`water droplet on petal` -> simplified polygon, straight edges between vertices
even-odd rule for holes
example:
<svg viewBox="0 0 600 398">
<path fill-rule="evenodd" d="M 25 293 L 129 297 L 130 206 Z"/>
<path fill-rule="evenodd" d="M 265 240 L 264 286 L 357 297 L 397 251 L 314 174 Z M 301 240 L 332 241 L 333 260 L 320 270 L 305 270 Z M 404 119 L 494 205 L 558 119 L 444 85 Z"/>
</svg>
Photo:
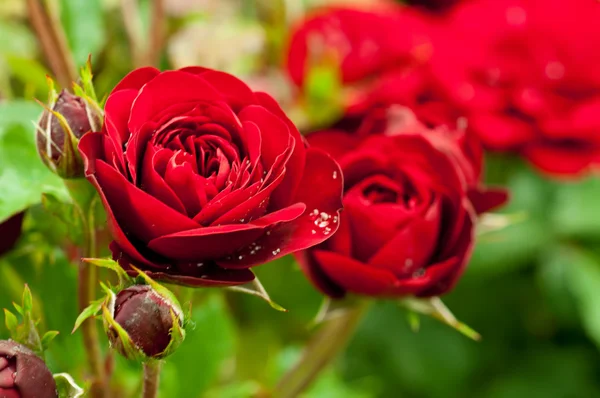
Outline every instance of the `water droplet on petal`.
<svg viewBox="0 0 600 398">
<path fill-rule="evenodd" d="M 425 276 L 426 272 L 427 271 L 423 268 L 419 268 L 412 274 L 413 278 L 419 278 Z"/>
</svg>

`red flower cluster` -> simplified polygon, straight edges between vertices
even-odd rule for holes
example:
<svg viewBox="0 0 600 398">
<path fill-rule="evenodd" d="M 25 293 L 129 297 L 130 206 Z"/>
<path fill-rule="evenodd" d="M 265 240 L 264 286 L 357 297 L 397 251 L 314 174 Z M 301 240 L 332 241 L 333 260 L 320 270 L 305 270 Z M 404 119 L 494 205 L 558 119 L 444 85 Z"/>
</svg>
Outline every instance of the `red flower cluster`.
<svg viewBox="0 0 600 398">
<path fill-rule="evenodd" d="M 455 126 L 458 120 L 479 137 L 488 149 L 518 152 L 542 170 L 553 174 L 577 175 L 600 163 L 600 68 L 600 56 L 597 49 L 600 45 L 600 3 L 594 0 L 565 1 L 559 0 L 471 0 L 457 3 L 445 13 L 435 15 L 410 7 L 367 11 L 344 9 L 331 9 L 309 17 L 292 36 L 287 66 L 293 80 L 302 85 L 302 76 L 325 55 L 338 61 L 347 91 L 346 96 L 347 117 L 362 116 L 376 105 L 400 104 L 411 107 L 421 120 L 431 126 L 443 124 Z"/>
</svg>

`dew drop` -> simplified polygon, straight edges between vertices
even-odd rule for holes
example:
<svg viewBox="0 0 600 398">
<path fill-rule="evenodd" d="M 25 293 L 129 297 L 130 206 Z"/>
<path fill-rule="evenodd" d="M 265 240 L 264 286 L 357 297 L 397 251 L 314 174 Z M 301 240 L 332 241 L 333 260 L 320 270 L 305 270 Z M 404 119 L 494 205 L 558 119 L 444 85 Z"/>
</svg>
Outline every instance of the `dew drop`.
<svg viewBox="0 0 600 398">
<path fill-rule="evenodd" d="M 426 270 L 423 268 L 419 268 L 412 274 L 413 278 L 418 278 L 422 277 L 426 274 Z"/>
<path fill-rule="evenodd" d="M 313 234 L 316 234 L 316 230 L 311 230 L 312 235 Z"/>
<path fill-rule="evenodd" d="M 242 260 L 243 259 L 243 255 L 240 255 L 238 258 L 238 260 Z"/>
<path fill-rule="evenodd" d="M 334 180 L 337 179 L 337 171 L 334 171 L 333 174 L 333 178 Z"/>
</svg>

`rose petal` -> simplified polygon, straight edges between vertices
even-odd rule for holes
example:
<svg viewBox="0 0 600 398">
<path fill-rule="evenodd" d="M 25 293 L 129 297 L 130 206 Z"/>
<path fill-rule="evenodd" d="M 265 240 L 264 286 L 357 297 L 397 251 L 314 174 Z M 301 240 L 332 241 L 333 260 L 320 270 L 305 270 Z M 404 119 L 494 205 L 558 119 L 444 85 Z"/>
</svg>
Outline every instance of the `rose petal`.
<svg viewBox="0 0 600 398">
<path fill-rule="evenodd" d="M 337 284 L 345 289 L 354 293 L 362 294 L 372 296 L 384 296 L 390 293 L 397 282 L 396 277 L 389 271 L 373 267 L 337 253 L 320 250 L 314 250 L 311 254 L 318 265 L 329 278 Z"/>
<path fill-rule="evenodd" d="M 148 242 L 153 239 L 161 236 L 185 230 L 197 228 L 198 224 L 147 193 L 136 187 L 123 176 L 104 162 L 99 160 L 96 164 L 97 171 L 95 176 L 100 189 L 104 193 L 108 205 L 114 213 L 115 219 L 121 227 L 125 229 L 143 242 Z"/>
<path fill-rule="evenodd" d="M 138 90 L 142 88 L 145 84 L 160 74 L 159 70 L 153 67 L 143 67 L 135 70 L 126 75 L 115 87 L 112 91 L 111 95 L 121 90 L 131 89 Z"/>
<path fill-rule="evenodd" d="M 197 67 L 189 67 L 180 69 L 182 71 L 191 72 L 202 78 L 218 91 L 235 112 L 239 112 L 244 107 L 252 104 L 256 102 L 253 91 L 242 81 L 230 74 L 220 71 L 203 68 L 203 71 L 199 71 Z"/>
<path fill-rule="evenodd" d="M 497 208 L 501 206 L 507 202 L 509 198 L 509 194 L 507 190 L 502 188 L 489 188 L 479 188 L 469 189 L 468 196 L 477 214 L 481 214 Z"/>
<path fill-rule="evenodd" d="M 324 130 L 308 134 L 307 140 L 310 146 L 322 149 L 331 155 L 334 159 L 339 160 L 344 155 L 356 147 L 359 143 L 359 138 L 344 131 L 338 130 Z"/>
<path fill-rule="evenodd" d="M 548 142 L 530 145 L 523 151 L 528 160 L 541 170 L 552 174 L 573 176 L 583 173 L 588 170 L 591 165 L 599 160 L 600 149 L 592 146 L 569 147 L 560 143 L 554 144 Z"/>
<path fill-rule="evenodd" d="M 313 258 L 311 250 L 304 250 L 294 253 L 295 257 L 301 269 L 307 277 L 319 291 L 333 298 L 343 298 L 346 292 L 342 287 L 334 283 L 323 271 L 320 267 L 318 262 Z"/>
<path fill-rule="evenodd" d="M 150 145 L 147 150 L 144 156 L 144 162 L 142 168 L 142 180 L 141 185 L 146 192 L 155 197 L 180 213 L 186 215 L 185 207 L 176 194 L 157 171 L 155 167 L 156 163 L 166 163 L 172 155 L 171 151 L 163 148 L 157 150 L 156 148 Z"/>
<path fill-rule="evenodd" d="M 341 199 L 343 184 L 340 167 L 331 157 L 321 150 L 310 147 L 307 151 L 306 168 L 294 202 L 305 204 L 307 209 L 302 216 L 292 222 L 281 224 L 266 233 L 254 243 L 265 249 L 250 256 L 246 255 L 252 252 L 253 247 L 247 247 L 239 253 L 244 257 L 233 261 L 220 261 L 219 264 L 224 267 L 237 267 L 252 264 L 259 264 L 267 262 L 293 252 L 311 247 L 324 241 L 337 231 L 339 223 L 339 213 L 342 206 Z M 319 191 L 319 196 L 313 193 Z"/>
<path fill-rule="evenodd" d="M 135 135 L 143 125 L 146 122 L 152 119 L 154 115 L 169 105 L 176 103 L 211 101 L 217 101 L 221 98 L 218 92 L 203 79 L 192 74 L 179 71 L 166 71 L 157 76 L 149 82 L 140 90 L 139 94 L 132 107 L 131 114 L 128 125 L 131 133 Z"/>
<path fill-rule="evenodd" d="M 163 236 L 151 241 L 148 246 L 153 250 L 167 257 L 179 260 L 201 261 L 205 259 L 216 259 L 228 256 L 257 240 L 264 233 L 265 228 L 277 223 L 288 222 L 294 220 L 304 212 L 305 208 L 304 204 L 298 204 L 270 214 L 251 223 L 245 224 L 233 224 L 211 227 L 204 227 Z"/>
<path fill-rule="evenodd" d="M 144 271 L 148 276 L 154 280 L 161 282 L 192 287 L 222 287 L 240 285 L 248 283 L 255 279 L 253 272 L 247 269 L 237 269 L 233 270 L 220 270 L 219 272 L 196 276 L 178 275 L 161 272 L 149 271 Z M 128 272 L 132 277 L 138 274 L 133 272 Z"/>
<path fill-rule="evenodd" d="M 426 266 L 434 254 L 439 243 L 444 244 L 440 240 L 439 234 L 442 217 L 439 200 L 435 200 L 428 208 L 426 213 L 422 215 L 416 215 L 411 222 L 401 227 L 397 233 L 376 253 L 368 261 L 369 265 L 379 268 L 388 270 L 399 277 L 413 274 L 416 270 Z"/>
</svg>

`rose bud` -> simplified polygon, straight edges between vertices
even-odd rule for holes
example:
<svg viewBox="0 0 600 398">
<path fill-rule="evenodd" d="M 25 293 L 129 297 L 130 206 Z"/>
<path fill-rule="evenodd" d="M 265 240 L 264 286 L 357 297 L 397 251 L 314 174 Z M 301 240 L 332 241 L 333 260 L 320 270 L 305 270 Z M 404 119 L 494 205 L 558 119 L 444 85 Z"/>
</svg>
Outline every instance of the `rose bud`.
<svg viewBox="0 0 600 398">
<path fill-rule="evenodd" d="M 423 134 L 370 135 L 363 139 L 339 130 L 310 134 L 308 138 L 311 145 L 323 148 L 334 154 L 344 173 L 345 192 L 343 200 L 344 207 L 338 232 L 328 241 L 298 255 L 302 270 L 323 293 L 336 298 L 343 297 L 347 292 L 375 297 L 436 296 L 446 293 L 456 284 L 468 261 L 473 243 L 475 212 L 468 196 L 468 190 L 462 170 L 453 157 L 438 148 Z M 315 229 L 336 220 L 315 211 Z"/>
<path fill-rule="evenodd" d="M 0 236 L 3 238 L 0 242 L 0 256 L 4 255 L 4 254 L 12 249 L 21 235 L 22 229 L 22 224 L 24 215 L 23 211 L 14 215 L 6 220 L 0 224 Z"/>
<path fill-rule="evenodd" d="M 133 285 L 109 297 L 104 315 L 104 325 L 112 347 L 128 359 L 139 359 L 144 360 L 149 358 L 158 359 L 166 357 L 174 351 L 184 339 L 185 333 L 183 329 L 184 316 L 179 304 L 175 297 L 171 294 L 165 294 L 166 289 L 162 288 L 160 293 L 149 285 Z"/>
<path fill-rule="evenodd" d="M 317 231 L 312 228 L 314 208 L 337 219 L 341 205 L 342 182 L 340 169 L 336 162 L 322 150 L 306 147 L 301 135 L 273 98 L 264 93 L 252 91 L 244 82 L 229 74 L 200 67 L 189 67 L 178 70 L 161 72 L 153 68 L 141 68 L 130 73 L 113 90 L 106 102 L 103 132 L 86 134 L 78 145 L 85 162 L 85 175 L 96 188 L 107 212 L 108 224 L 114 240 L 111 246 L 114 258 L 130 275 L 137 276 L 131 265 L 143 271 L 154 280 L 191 286 L 227 286 L 245 284 L 255 279 L 249 268 L 320 243 L 331 237 L 337 228 L 335 221 Z"/>
<path fill-rule="evenodd" d="M 38 151 L 44 163 L 54 172 L 63 178 L 72 178 L 83 177 L 83 164 L 76 148 L 80 138 L 89 131 L 96 131 L 100 129 L 101 120 L 83 98 L 74 95 L 63 89 L 58 96 L 56 102 L 50 106 L 51 111 L 46 109 L 39 120 L 37 132 L 37 145 Z"/>
<path fill-rule="evenodd" d="M 13 341 L 0 340 L 0 397 L 5 398 L 58 398 L 57 387 L 52 374 L 46 366 L 43 360 L 37 356 L 28 348 Z"/>
</svg>

